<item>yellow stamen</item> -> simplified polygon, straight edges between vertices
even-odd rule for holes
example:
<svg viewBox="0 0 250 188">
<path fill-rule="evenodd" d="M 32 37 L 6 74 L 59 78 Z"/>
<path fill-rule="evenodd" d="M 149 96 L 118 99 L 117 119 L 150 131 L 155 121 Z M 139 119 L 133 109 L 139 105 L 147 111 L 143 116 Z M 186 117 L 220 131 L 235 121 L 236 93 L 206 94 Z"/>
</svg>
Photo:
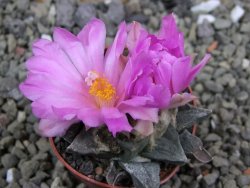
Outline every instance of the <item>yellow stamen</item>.
<svg viewBox="0 0 250 188">
<path fill-rule="evenodd" d="M 101 103 L 106 103 L 111 101 L 115 97 L 116 93 L 115 88 L 111 85 L 107 79 L 98 77 L 100 78 L 98 78 L 95 79 L 90 87 L 89 92 L 92 96 L 96 97 Z"/>
</svg>

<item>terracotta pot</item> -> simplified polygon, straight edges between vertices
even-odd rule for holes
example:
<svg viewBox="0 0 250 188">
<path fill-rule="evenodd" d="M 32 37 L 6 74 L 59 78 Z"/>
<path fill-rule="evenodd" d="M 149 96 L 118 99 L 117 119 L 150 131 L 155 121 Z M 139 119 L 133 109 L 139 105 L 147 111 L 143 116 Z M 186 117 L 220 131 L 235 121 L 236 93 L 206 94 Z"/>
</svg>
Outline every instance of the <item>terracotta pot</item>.
<svg viewBox="0 0 250 188">
<path fill-rule="evenodd" d="M 54 138 L 49 138 L 49 140 L 52 150 L 58 159 L 74 176 L 89 187 L 90 188 L 124 188 L 126 187 L 116 186 L 112 186 L 105 183 L 100 182 L 90 178 L 82 174 L 76 170 L 67 163 L 59 153 L 56 147 L 54 142 Z M 161 171 L 161 182 L 160 180 L 161 185 L 165 183 L 169 180 L 179 171 L 180 167 L 181 166 L 176 165 L 175 167 L 168 172 Z M 192 134 L 195 135 L 196 133 L 196 125 L 194 125 L 192 130 Z M 192 92 L 191 88 L 188 88 L 190 93 L 192 93 Z M 196 105 L 194 100 L 192 104 Z"/>
</svg>

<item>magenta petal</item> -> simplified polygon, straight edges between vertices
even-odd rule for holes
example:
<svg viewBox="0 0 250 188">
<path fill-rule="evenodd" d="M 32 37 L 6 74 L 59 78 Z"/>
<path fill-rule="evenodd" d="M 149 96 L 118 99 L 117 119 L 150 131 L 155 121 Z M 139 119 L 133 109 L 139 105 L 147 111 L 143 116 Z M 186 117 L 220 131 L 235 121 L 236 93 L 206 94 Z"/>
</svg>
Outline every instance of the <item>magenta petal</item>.
<svg viewBox="0 0 250 188">
<path fill-rule="evenodd" d="M 52 109 L 55 115 L 59 117 L 57 118 L 63 118 L 65 120 L 71 120 L 76 117 L 77 111 L 77 109 L 73 108 L 59 108 L 52 106 Z"/>
<path fill-rule="evenodd" d="M 123 106 L 118 109 L 124 114 L 127 113 L 131 115 L 133 119 L 143 120 L 147 120 L 153 122 L 158 122 L 158 113 L 159 109 L 158 108 L 142 107 L 125 106 Z"/>
<path fill-rule="evenodd" d="M 152 134 L 154 130 L 153 123 L 151 121 L 147 121 L 139 120 L 141 121 L 137 121 L 137 123 L 135 127 L 134 126 L 134 130 L 135 130 L 140 133 L 140 134 L 144 136 L 148 136 Z"/>
<path fill-rule="evenodd" d="M 150 104 L 154 107 L 157 107 L 161 109 L 165 108 L 169 105 L 171 96 L 170 89 L 169 91 L 168 87 L 164 87 L 161 85 L 156 85 L 154 86 L 153 86 L 149 89 L 148 94 L 152 96 L 154 98 L 154 102 L 152 103 L 148 103 Z"/>
<path fill-rule="evenodd" d="M 87 53 L 79 39 L 74 35 L 65 29 L 61 28 L 55 28 L 54 30 L 53 37 L 54 41 L 58 44 L 60 45 L 60 46 L 64 51 L 68 59 L 72 65 L 73 66 L 75 67 L 80 74 L 86 76 L 88 71 L 90 70 L 92 66 L 89 57 L 91 57 Z"/>
<path fill-rule="evenodd" d="M 175 19 L 173 14 L 169 14 L 171 15 L 166 16 L 165 15 L 162 19 L 161 27 L 159 31 L 159 35 L 158 33 L 159 38 L 164 39 L 169 39 L 170 41 L 171 37 L 176 36 L 180 33 L 179 32 L 176 24 Z"/>
<path fill-rule="evenodd" d="M 61 77 L 61 79 L 65 79 L 62 76 L 62 75 L 67 79 L 75 81 L 82 81 L 83 79 L 80 72 L 78 71 L 65 52 L 61 49 L 57 43 L 51 42 L 51 43 L 47 45 L 46 49 L 44 49 L 44 54 L 38 56 L 34 56 L 28 59 L 26 63 L 26 65 L 27 69 L 33 73 L 49 73 L 55 77 Z"/>
<path fill-rule="evenodd" d="M 191 94 L 187 93 L 180 94 L 176 93 L 178 94 L 174 94 L 171 99 L 170 105 L 168 106 L 169 110 L 171 108 L 176 108 L 180 106 L 182 106 L 196 99 L 197 99 L 197 97 Z"/>
<path fill-rule="evenodd" d="M 119 60 L 120 57 L 123 53 L 125 46 L 127 35 L 126 30 L 126 26 L 125 22 L 122 22 L 119 26 L 116 36 L 113 43 L 107 51 L 105 57 L 105 74 L 108 79 L 109 80 L 110 80 L 112 84 L 116 86 L 118 84 L 119 78 L 121 74 L 122 70 L 122 65 L 120 61 Z"/>
<path fill-rule="evenodd" d="M 90 106 L 92 103 L 91 99 L 87 98 L 88 97 L 84 95 L 88 92 L 82 87 L 81 83 L 77 83 L 67 80 L 63 80 L 66 78 L 64 77 L 60 80 L 56 80 L 57 77 L 53 75 L 49 74 L 44 75 L 42 74 L 38 74 L 30 73 L 24 83 L 20 84 L 20 89 L 25 96 L 31 100 L 34 101 L 40 100 L 40 101 L 45 103 L 46 104 L 53 105 L 57 107 L 62 106 L 60 107 L 67 105 L 71 105 L 71 107 L 79 108 L 82 107 L 82 104 Z M 84 103 L 82 103 L 78 101 L 82 101 Z"/>
<path fill-rule="evenodd" d="M 88 108 L 83 108 L 79 110 L 77 116 L 80 120 L 82 120 L 85 125 L 86 123 L 86 126 L 91 127 L 97 127 L 102 125 L 103 124 L 104 124 L 103 118 L 101 113 L 100 109 Z"/>
<path fill-rule="evenodd" d="M 149 48 L 150 44 L 150 38 L 147 38 L 149 34 L 148 33 L 144 28 L 142 28 L 141 24 L 137 22 L 134 21 L 133 23 L 129 25 L 128 30 L 129 30 L 128 35 L 127 42 L 127 46 L 130 53 L 130 55 L 141 52 L 142 50 L 146 50 Z"/>
<path fill-rule="evenodd" d="M 45 96 L 36 100 L 32 103 L 32 110 L 35 115 L 36 116 L 43 119 L 48 119 L 55 116 L 57 117 L 57 119 L 65 120 L 66 116 L 68 118 L 73 115 L 76 114 L 76 109 L 80 109 L 84 107 L 84 103 L 82 104 L 78 102 L 81 101 L 73 98 L 55 98 L 58 96 L 52 96 L 54 95 L 45 97 Z M 86 102 L 85 107 L 89 107 L 87 103 Z M 53 109 L 52 107 L 53 105 Z"/>
<path fill-rule="evenodd" d="M 65 85 L 58 83 L 59 82 L 54 83 L 47 78 L 42 76 L 37 74 L 36 76 L 30 76 L 22 83 L 19 86 L 20 91 L 28 98 L 33 101 L 43 97 L 54 97 L 58 102 L 62 98 L 68 97 L 69 99 L 71 98 L 84 100 L 84 93 L 83 95 L 84 90 L 78 92 L 79 88 L 69 87 Z M 41 78 L 40 80 L 39 75 Z"/>
<path fill-rule="evenodd" d="M 123 106 L 123 105 L 126 106 L 136 107 L 139 106 L 144 106 L 151 102 L 153 102 L 153 98 L 149 96 L 133 96 L 131 99 L 125 100 L 121 102 L 118 106 L 119 108 Z"/>
<path fill-rule="evenodd" d="M 60 136 L 64 135 L 67 130 L 72 124 L 77 122 L 77 120 L 66 121 L 62 121 L 50 119 L 41 119 L 39 125 L 39 129 L 38 127 L 39 134 L 43 135 L 41 136 L 51 137 Z"/>
<path fill-rule="evenodd" d="M 141 24 L 137 22 L 133 22 L 133 23 L 129 25 L 129 31 L 127 41 L 127 45 L 128 49 L 130 52 L 134 52 L 135 49 L 141 33 Z"/>
<path fill-rule="evenodd" d="M 202 59 L 200 63 L 193 67 L 189 73 L 188 77 L 187 81 L 188 79 L 188 83 L 190 83 L 194 78 L 206 64 L 209 60 L 211 57 L 211 55 L 210 54 L 206 54 L 204 58 Z"/>
<path fill-rule="evenodd" d="M 108 128 L 111 133 L 112 131 L 113 136 L 116 136 L 117 133 L 120 132 L 124 131 L 129 132 L 132 130 L 132 127 L 131 127 L 125 114 L 120 112 L 119 111 L 118 109 L 114 108 L 104 108 L 103 107 L 102 112 L 104 119 L 104 121 Z"/>
<path fill-rule="evenodd" d="M 123 101 L 118 105 L 118 109 L 125 114 L 126 113 L 130 114 L 134 119 L 149 120 L 149 121 L 158 122 L 158 108 L 154 108 L 148 107 L 149 105 L 150 104 L 154 102 L 152 97 L 142 96 L 135 96 L 131 99 Z"/>
<path fill-rule="evenodd" d="M 184 90 L 189 84 L 188 80 L 187 79 L 189 72 L 191 68 L 191 63 L 190 65 L 191 57 L 187 56 L 187 57 L 180 58 L 173 64 L 172 71 L 172 86 L 174 93 L 178 93 Z"/>
<path fill-rule="evenodd" d="M 92 19 L 81 31 L 77 36 L 82 43 L 85 49 L 91 63 L 93 67 L 91 68 L 94 70 L 102 73 L 104 68 L 104 63 L 103 61 L 104 57 L 105 41 L 106 33 L 106 29 L 104 24 L 102 20 L 96 19 Z"/>
<path fill-rule="evenodd" d="M 53 118 L 54 116 L 53 111 L 52 113 L 52 108 L 44 105 L 45 104 L 40 103 L 36 101 L 31 104 L 32 109 L 32 113 L 37 117 L 39 118 L 46 119 Z"/>
<path fill-rule="evenodd" d="M 68 88 L 70 88 L 74 91 L 78 91 L 80 92 L 84 89 L 83 82 L 82 78 L 78 72 L 75 72 L 75 68 L 72 68 L 72 63 L 71 65 L 67 64 L 66 60 L 62 58 L 58 58 L 58 61 L 54 60 L 44 57 L 38 56 L 34 56 L 29 59 L 26 64 L 27 69 L 30 71 L 26 82 L 32 83 L 32 85 L 38 85 L 39 87 L 44 87 L 47 85 L 49 86 L 54 85 L 54 87 L 58 88 L 58 87 L 62 88 L 64 86 Z M 56 62 L 60 61 L 61 65 Z M 36 83 L 38 82 L 40 83 L 39 85 Z"/>
<path fill-rule="evenodd" d="M 47 46 L 47 45 L 51 44 L 51 41 L 49 40 L 43 39 L 39 39 L 35 41 L 32 45 L 32 51 L 34 55 L 42 55 L 47 52 L 45 50 Z"/>
<path fill-rule="evenodd" d="M 184 57 L 185 56 L 184 47 L 184 35 L 185 34 L 181 33 L 179 35 L 179 47 L 178 45 L 179 49 L 179 54 L 180 52 L 179 56 L 177 55 L 175 56 L 180 57 L 178 56 Z M 176 53 L 178 53 L 177 51 Z"/>
<path fill-rule="evenodd" d="M 119 81 L 117 85 L 117 93 L 119 97 L 120 95 L 120 99 L 119 102 L 121 101 L 125 98 L 126 94 L 126 89 L 127 89 L 130 82 L 130 79 L 132 72 L 133 67 L 132 66 L 131 61 L 128 61 L 126 64 L 126 65 L 124 69 L 121 73 Z"/>
<path fill-rule="evenodd" d="M 138 92 L 136 95 L 139 93 L 141 93 L 144 91 L 139 91 L 139 87 L 146 89 L 151 83 L 142 83 L 144 84 L 139 83 L 138 84 L 138 80 L 142 80 L 140 81 L 139 82 L 144 82 L 142 81 L 145 77 L 145 79 L 150 80 L 150 79 L 152 80 L 151 76 L 148 75 L 152 73 L 152 67 L 156 65 L 153 65 L 152 62 L 152 58 L 149 53 L 141 52 L 134 57 L 130 59 L 132 68 L 130 77 L 128 79 L 129 81 L 127 85 L 126 86 L 126 95 L 129 96 Z M 133 91 L 135 88 L 136 86 L 137 90 L 138 91 Z"/>
<path fill-rule="evenodd" d="M 156 74 L 157 82 L 161 83 L 163 86 L 169 90 L 172 90 L 170 83 L 172 75 L 172 65 L 168 62 L 176 61 L 176 59 L 174 60 L 170 58 L 166 58 L 166 59 L 159 63 L 158 66 L 157 72 Z"/>
<path fill-rule="evenodd" d="M 171 53 L 171 54 L 177 56 L 175 57 L 180 57 L 184 56 L 184 41 L 183 34 L 179 31 L 175 21 L 174 15 L 172 13 L 171 15 L 163 17 L 162 22 L 161 28 L 158 35 L 160 39 L 165 39 L 164 44 Z"/>
<path fill-rule="evenodd" d="M 57 27 L 54 28 L 53 37 L 54 41 L 60 44 L 61 46 L 66 47 L 67 43 L 68 45 L 71 43 L 75 42 L 79 42 L 79 41 L 76 36 L 67 30 L 63 28 Z M 68 43 L 67 42 L 68 40 Z"/>
</svg>

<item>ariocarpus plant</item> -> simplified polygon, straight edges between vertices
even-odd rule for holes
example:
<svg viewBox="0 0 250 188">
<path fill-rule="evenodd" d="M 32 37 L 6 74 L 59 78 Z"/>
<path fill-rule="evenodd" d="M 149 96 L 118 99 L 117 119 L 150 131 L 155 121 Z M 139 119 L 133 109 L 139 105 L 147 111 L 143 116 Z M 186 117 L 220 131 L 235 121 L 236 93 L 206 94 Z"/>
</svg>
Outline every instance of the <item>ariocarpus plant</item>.
<svg viewBox="0 0 250 188">
<path fill-rule="evenodd" d="M 134 22 L 128 25 L 124 21 L 119 25 L 117 33 L 112 44 L 105 50 L 106 31 L 104 23 L 98 19 L 92 19 L 76 36 L 62 28 L 55 28 L 53 34 L 53 41 L 42 39 L 35 41 L 32 48 L 34 55 L 25 63 L 28 70 L 27 79 L 20 85 L 20 89 L 25 96 L 32 101 L 32 108 L 34 115 L 41 119 L 39 125 L 39 133 L 46 137 L 64 136 L 69 128 L 79 122 L 85 128 L 80 130 L 74 140 L 69 147 L 73 152 L 77 152 L 83 155 L 97 155 L 109 152 L 111 161 L 116 161 L 119 166 L 129 173 L 135 187 L 159 187 L 159 177 L 151 181 L 149 186 L 145 179 L 150 178 L 148 174 L 155 173 L 159 176 L 159 162 L 179 164 L 187 162 L 186 154 L 191 155 L 204 162 L 210 160 L 207 152 L 203 149 L 201 141 L 187 131 L 196 121 L 208 116 L 210 111 L 194 107 L 187 103 L 197 98 L 186 90 L 194 78 L 209 60 L 210 55 L 206 54 L 199 64 L 192 66 L 192 58 L 184 53 L 184 35 L 178 30 L 173 14 L 163 18 L 161 28 L 157 34 L 151 34 L 138 23 Z M 92 141 L 97 143 L 96 147 L 106 145 L 105 151 L 95 148 L 96 153 L 85 151 L 75 151 L 73 145 L 80 137 L 84 137 L 91 135 Z M 106 141 L 95 138 L 98 130 L 107 130 L 104 136 L 114 141 L 119 149 L 115 153 Z M 146 171 L 133 171 L 130 165 L 140 168 L 144 167 Z M 137 156 L 143 157 L 144 161 L 133 161 Z M 107 179 L 107 183 L 118 184 Z M 146 164 L 153 168 L 148 168 Z"/>
</svg>

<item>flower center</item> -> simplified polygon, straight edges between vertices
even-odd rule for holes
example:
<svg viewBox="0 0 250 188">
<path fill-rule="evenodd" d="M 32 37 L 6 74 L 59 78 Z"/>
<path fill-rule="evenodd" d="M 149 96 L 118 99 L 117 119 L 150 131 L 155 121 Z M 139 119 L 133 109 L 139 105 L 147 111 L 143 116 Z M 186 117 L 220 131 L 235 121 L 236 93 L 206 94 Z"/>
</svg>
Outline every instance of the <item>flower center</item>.
<svg viewBox="0 0 250 188">
<path fill-rule="evenodd" d="M 109 83 L 107 79 L 103 78 L 96 78 L 93 82 L 91 86 L 90 87 L 89 92 L 91 95 L 96 97 L 102 101 L 107 101 L 107 102 L 113 99 L 116 93 L 116 92 L 113 86 Z"/>
<path fill-rule="evenodd" d="M 103 77 L 99 77 L 98 73 L 94 72 L 95 71 L 90 71 L 88 74 L 88 75 L 85 80 L 86 84 L 91 87 L 89 89 L 89 94 L 95 97 L 96 101 L 99 106 L 108 105 L 110 105 L 115 97 L 116 93 L 116 91 L 115 89 L 107 79 Z"/>
</svg>

